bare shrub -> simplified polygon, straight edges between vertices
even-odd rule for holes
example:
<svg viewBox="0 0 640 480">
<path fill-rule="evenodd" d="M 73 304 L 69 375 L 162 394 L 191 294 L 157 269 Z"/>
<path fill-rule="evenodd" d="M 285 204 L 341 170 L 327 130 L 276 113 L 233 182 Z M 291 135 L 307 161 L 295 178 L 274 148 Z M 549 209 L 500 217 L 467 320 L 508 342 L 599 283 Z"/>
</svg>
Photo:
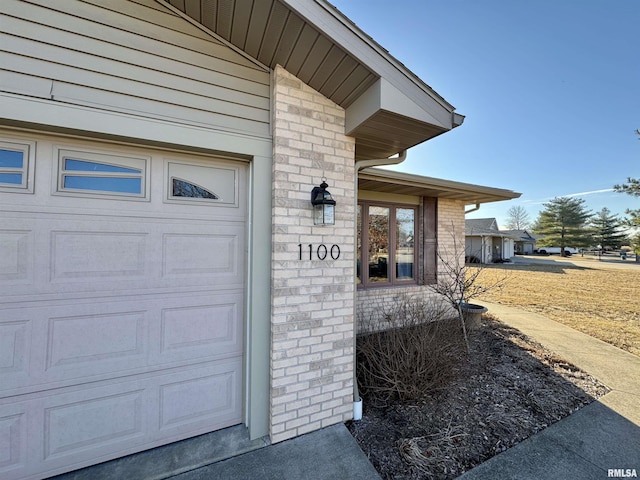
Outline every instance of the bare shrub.
<svg viewBox="0 0 640 480">
<path fill-rule="evenodd" d="M 457 323 L 451 317 L 451 311 L 446 304 L 417 295 L 399 294 L 394 301 L 385 301 L 381 298 L 374 298 L 374 308 L 358 310 L 359 333 L 356 347 L 357 377 L 360 393 L 374 404 L 384 405 L 391 401 L 398 400 L 402 402 L 416 400 L 443 386 L 454 373 L 463 349 L 463 342 Z"/>
<path fill-rule="evenodd" d="M 438 268 L 438 283 L 427 285 L 430 289 L 448 302 L 457 312 L 467 352 L 471 351 L 465 319 L 467 317 L 465 310 L 476 306 L 470 304 L 470 300 L 495 289 L 502 289 L 507 281 L 507 276 L 495 277 L 493 282 L 480 282 L 479 278 L 483 271 L 483 265 L 467 266 L 464 247 L 456 236 L 453 224 L 450 233 L 452 250 L 442 246 L 437 255 L 439 261 Z"/>
</svg>

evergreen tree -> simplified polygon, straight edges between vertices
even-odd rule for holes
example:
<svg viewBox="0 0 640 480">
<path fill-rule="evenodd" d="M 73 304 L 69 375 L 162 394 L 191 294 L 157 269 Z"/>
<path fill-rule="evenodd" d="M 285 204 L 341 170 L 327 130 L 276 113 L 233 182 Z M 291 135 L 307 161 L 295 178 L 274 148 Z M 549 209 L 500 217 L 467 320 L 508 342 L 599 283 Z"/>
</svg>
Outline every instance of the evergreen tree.
<svg viewBox="0 0 640 480">
<path fill-rule="evenodd" d="M 628 178 L 626 183 L 618 185 L 614 185 L 615 191 L 628 194 L 635 197 L 640 197 L 640 179 L 632 178 Z M 627 224 L 631 226 L 640 227 L 640 209 L 627 209 L 625 213 L 629 216 L 626 220 Z"/>
<path fill-rule="evenodd" d="M 602 249 L 609 247 L 614 249 L 618 249 L 624 244 L 627 239 L 627 235 L 622 230 L 622 222 L 617 215 L 612 214 L 608 208 L 604 207 L 602 210 L 594 215 L 591 221 L 592 234 L 595 244 L 600 245 Z"/>
<path fill-rule="evenodd" d="M 545 236 L 537 242 L 542 246 L 559 246 L 564 257 L 564 247 L 586 247 L 590 243 L 588 223 L 591 217 L 591 212 L 586 210 L 583 199 L 564 197 L 557 197 L 542 205 L 546 208 L 539 214 L 534 226 L 534 233 Z"/>
<path fill-rule="evenodd" d="M 640 197 L 640 178 L 634 178 L 628 177 L 627 182 L 619 185 L 614 185 L 614 190 L 621 193 L 625 193 L 635 197 Z M 640 209 L 627 209 L 625 213 L 629 216 L 625 219 L 627 226 L 640 227 Z M 635 133 L 640 137 L 640 129 L 636 129 Z"/>
<path fill-rule="evenodd" d="M 507 228 L 514 230 L 523 230 L 528 229 L 531 223 L 529 215 L 525 208 L 521 206 L 512 206 L 507 212 Z"/>
</svg>

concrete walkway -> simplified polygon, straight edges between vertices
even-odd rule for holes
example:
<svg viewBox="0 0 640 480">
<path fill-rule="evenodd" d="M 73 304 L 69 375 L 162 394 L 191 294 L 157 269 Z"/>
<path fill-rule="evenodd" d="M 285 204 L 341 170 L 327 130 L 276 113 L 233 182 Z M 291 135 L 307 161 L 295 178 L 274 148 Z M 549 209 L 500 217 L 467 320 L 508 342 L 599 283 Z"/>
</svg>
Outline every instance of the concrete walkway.
<svg viewBox="0 0 640 480">
<path fill-rule="evenodd" d="M 344 424 L 337 424 L 296 438 L 263 448 L 172 477 L 173 480 L 349 480 L 380 480 L 378 474 L 347 429 Z"/>
<path fill-rule="evenodd" d="M 512 448 L 496 456 L 461 476 L 459 480 L 501 480 L 512 479 L 533 480 L 576 479 L 585 480 L 611 478 L 640 478 L 640 358 L 547 318 L 541 315 L 482 301 L 490 313 L 593 376 L 611 389 L 610 393 Z"/>
</svg>

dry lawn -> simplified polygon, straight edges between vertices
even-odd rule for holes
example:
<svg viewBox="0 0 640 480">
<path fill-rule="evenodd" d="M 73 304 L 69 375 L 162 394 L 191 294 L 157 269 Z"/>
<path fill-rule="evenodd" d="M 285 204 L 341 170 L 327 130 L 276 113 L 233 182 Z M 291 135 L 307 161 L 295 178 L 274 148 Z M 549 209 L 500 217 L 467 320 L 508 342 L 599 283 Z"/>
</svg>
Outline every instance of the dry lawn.
<svg viewBox="0 0 640 480">
<path fill-rule="evenodd" d="M 552 264 L 532 263 L 528 265 L 514 264 L 484 266 L 479 278 L 482 283 L 495 282 L 496 278 L 505 278 L 504 285 L 501 289 L 494 289 L 482 297 L 486 300 L 520 308 L 524 310 L 538 313 L 623 349 L 640 357 L 640 265 L 620 270 L 613 265 L 575 256 L 567 261 L 551 256 Z"/>
</svg>

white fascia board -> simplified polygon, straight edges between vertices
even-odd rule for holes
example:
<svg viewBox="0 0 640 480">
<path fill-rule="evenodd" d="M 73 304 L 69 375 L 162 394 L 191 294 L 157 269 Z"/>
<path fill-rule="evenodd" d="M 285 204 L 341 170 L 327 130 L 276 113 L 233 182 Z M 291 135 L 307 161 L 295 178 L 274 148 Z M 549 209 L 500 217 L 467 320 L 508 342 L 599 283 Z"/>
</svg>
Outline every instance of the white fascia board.
<svg viewBox="0 0 640 480">
<path fill-rule="evenodd" d="M 0 98 L 0 124 L 4 120 L 18 126 L 23 123 L 41 126 L 45 129 L 74 131 L 79 134 L 115 137 L 159 145 L 173 145 L 186 148 L 230 153 L 248 157 L 258 156 L 272 157 L 272 144 L 270 139 L 251 136 L 190 125 L 80 106 L 6 93 L 1 93 Z"/>
<path fill-rule="evenodd" d="M 423 109 L 388 81 L 384 78 L 381 78 L 373 85 L 351 105 L 346 109 L 346 131 L 348 136 L 360 125 L 377 112 L 381 110 L 390 112 L 447 129 L 451 127 L 450 121 L 451 117 L 449 117 L 449 123 L 444 123 Z"/>
<path fill-rule="evenodd" d="M 373 72 L 385 79 L 397 89 L 405 93 L 408 98 L 439 119 L 438 125 L 446 124 L 448 129 L 454 126 L 452 120 L 454 107 L 371 38 L 367 35 L 337 9 L 323 0 L 281 0 L 283 4 L 295 11 Z"/>
</svg>

